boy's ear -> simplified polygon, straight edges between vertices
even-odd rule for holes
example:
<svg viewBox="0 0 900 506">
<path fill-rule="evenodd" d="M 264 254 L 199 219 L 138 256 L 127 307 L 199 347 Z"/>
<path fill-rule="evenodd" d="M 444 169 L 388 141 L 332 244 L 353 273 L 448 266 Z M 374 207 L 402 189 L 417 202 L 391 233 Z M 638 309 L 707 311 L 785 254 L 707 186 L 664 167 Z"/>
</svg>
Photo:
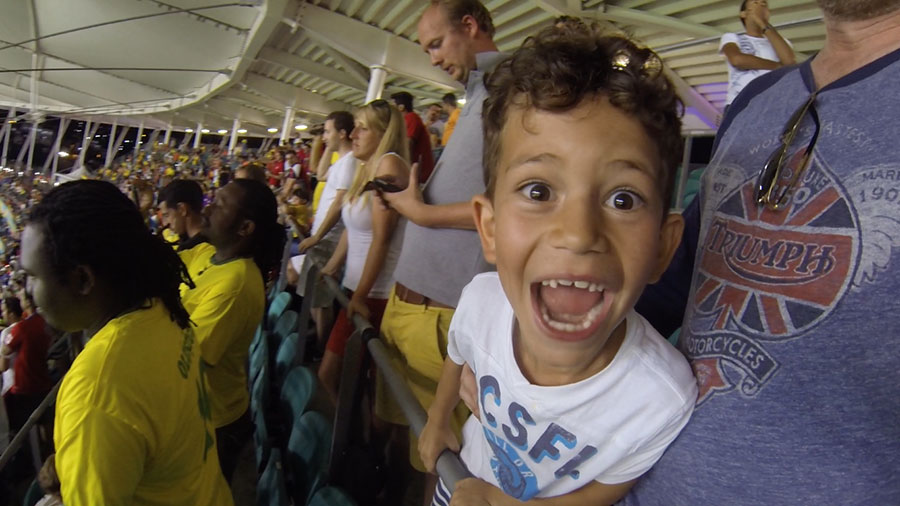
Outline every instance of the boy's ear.
<svg viewBox="0 0 900 506">
<path fill-rule="evenodd" d="M 659 247 L 656 268 L 648 284 L 656 283 L 668 267 L 676 250 L 679 246 L 684 228 L 684 219 L 680 213 L 668 213 L 664 218 L 660 231 Z"/>
<path fill-rule="evenodd" d="M 478 194 L 473 197 L 471 201 L 475 223 L 481 242 L 485 260 L 492 264 L 496 264 L 495 235 L 495 220 L 492 202 L 484 194 Z"/>
</svg>

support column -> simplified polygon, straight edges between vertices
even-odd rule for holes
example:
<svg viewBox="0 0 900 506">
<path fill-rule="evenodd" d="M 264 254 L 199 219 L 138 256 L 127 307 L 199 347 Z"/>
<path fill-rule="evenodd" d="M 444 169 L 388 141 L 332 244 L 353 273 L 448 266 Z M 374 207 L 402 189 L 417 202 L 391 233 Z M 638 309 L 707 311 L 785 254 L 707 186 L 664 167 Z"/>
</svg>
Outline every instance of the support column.
<svg viewBox="0 0 900 506">
<path fill-rule="evenodd" d="M 113 160 L 114 154 L 113 152 L 117 126 L 117 119 L 115 119 L 111 126 L 107 148 L 106 155 L 104 162 L 104 166 L 110 167 Z"/>
<path fill-rule="evenodd" d="M 236 117 L 233 121 L 233 127 L 232 125 L 231 135 L 228 146 L 228 150 L 227 152 L 229 156 L 233 156 L 238 134 L 238 130 L 240 127 L 240 122 Z"/>
<path fill-rule="evenodd" d="M 56 169 L 58 165 L 59 153 L 61 146 L 62 138 L 65 132 L 69 122 L 69 120 L 61 116 L 58 121 L 60 121 L 57 134 L 50 152 L 46 159 L 41 172 L 47 172 L 50 168 L 51 183 L 56 172 Z"/>
<path fill-rule="evenodd" d="M 130 127 L 125 126 L 122 130 L 117 139 L 112 149 L 113 155 L 113 159 L 114 159 L 119 149 L 123 142 L 125 137 L 129 131 Z"/>
<path fill-rule="evenodd" d="M 31 169 L 33 173 L 33 161 L 35 145 L 38 131 L 39 124 L 43 121 L 41 115 L 37 115 L 32 122 L 32 134 L 30 138 L 26 165 L 26 169 Z"/>
<path fill-rule="evenodd" d="M 365 102 L 368 103 L 376 99 L 381 98 L 387 75 L 387 71 L 382 67 L 378 65 L 370 66 L 370 77 Z"/>
<path fill-rule="evenodd" d="M 142 119 L 136 135 L 135 145 L 132 157 L 133 163 L 133 167 L 137 166 L 138 157 L 140 153 L 140 149 L 142 144 L 141 140 L 142 138 L 144 126 L 144 122 Z"/>
<path fill-rule="evenodd" d="M 163 144 L 168 147 L 169 146 L 172 130 L 172 124 L 168 124 L 167 128 L 164 135 Z"/>
<path fill-rule="evenodd" d="M 198 121 L 195 132 L 195 136 L 193 144 L 193 149 L 197 149 L 200 147 L 201 143 L 203 124 Z"/>
<path fill-rule="evenodd" d="M 91 120 L 87 120 L 84 125 L 83 137 L 82 141 L 81 150 L 79 151 L 78 158 L 75 168 L 79 168 L 83 167 L 86 154 L 90 142 L 92 122 Z"/>
<path fill-rule="evenodd" d="M 287 107 L 285 110 L 285 115 L 283 125 L 280 136 L 279 146 L 284 144 L 290 137 L 291 131 L 290 131 L 293 126 L 294 116 L 294 111 L 293 107 Z"/>
<path fill-rule="evenodd" d="M 679 212 L 683 210 L 684 198 L 684 192 L 687 180 L 689 176 L 692 142 L 692 135 L 688 134 L 685 138 L 684 143 L 685 143 L 683 153 L 682 168 L 678 182 L 675 197 L 675 203 L 674 208 Z"/>
<path fill-rule="evenodd" d="M 7 159 L 8 151 L 10 140 L 10 136 L 12 127 L 9 123 L 15 116 L 16 112 L 16 108 L 12 107 L 9 112 L 6 122 L 4 126 L 4 144 L 2 150 L 2 155 L 0 155 L 0 167 L 8 167 L 7 163 Z"/>
</svg>

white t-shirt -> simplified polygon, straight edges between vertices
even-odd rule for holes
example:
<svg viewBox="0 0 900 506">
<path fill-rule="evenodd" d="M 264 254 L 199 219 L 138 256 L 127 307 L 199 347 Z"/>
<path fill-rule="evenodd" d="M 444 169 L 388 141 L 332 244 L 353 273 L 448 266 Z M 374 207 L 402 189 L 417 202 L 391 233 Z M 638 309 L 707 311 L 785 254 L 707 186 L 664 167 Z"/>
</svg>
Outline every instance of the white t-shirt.
<svg viewBox="0 0 900 506">
<path fill-rule="evenodd" d="M 725 33 L 720 40 L 719 53 L 724 55 L 723 49 L 725 45 L 731 43 L 736 44 L 742 53 L 777 62 L 781 61 L 770 42 L 764 37 L 753 37 L 745 34 Z M 761 75 L 769 72 L 769 70 L 758 69 L 752 70 L 743 70 L 735 68 L 726 60 L 729 72 L 729 83 L 726 101 L 726 105 L 730 105 L 743 88 L 750 82 Z M 789 46 L 791 43 L 785 39 Z"/>
<path fill-rule="evenodd" d="M 372 206 L 374 202 L 371 197 L 367 199 L 358 198 L 354 203 L 345 201 L 342 211 L 342 220 L 348 234 L 348 247 L 343 284 L 346 288 L 355 291 L 359 283 L 372 241 Z M 394 282 L 393 274 L 399 258 L 402 247 L 404 232 L 404 227 L 396 226 L 391 237 L 388 250 L 383 265 L 374 285 L 367 296 L 371 298 L 387 299 Z M 383 156 L 398 156 L 394 153 L 388 153 Z"/>
<path fill-rule="evenodd" d="M 329 209 L 336 197 L 337 191 L 346 190 L 350 187 L 355 173 L 357 160 L 353 156 L 352 152 L 348 152 L 337 160 L 329 169 L 327 179 L 315 213 L 311 229 L 311 234 L 315 234 L 318 228 L 325 218 Z"/>
<path fill-rule="evenodd" d="M 533 385 L 521 373 L 513 352 L 514 313 L 502 289 L 497 272 L 478 274 L 465 288 L 450 326 L 448 356 L 457 364 L 468 363 L 477 377 L 481 421 L 471 416 L 463 428 L 462 460 L 473 475 L 492 484 L 520 500 L 563 495 L 579 489 L 594 480 L 607 484 L 618 484 L 638 478 L 656 462 L 690 418 L 697 396 L 697 385 L 687 360 L 633 310 L 626 317 L 626 336 L 616 356 L 604 370 L 578 383 L 552 387 Z"/>
</svg>

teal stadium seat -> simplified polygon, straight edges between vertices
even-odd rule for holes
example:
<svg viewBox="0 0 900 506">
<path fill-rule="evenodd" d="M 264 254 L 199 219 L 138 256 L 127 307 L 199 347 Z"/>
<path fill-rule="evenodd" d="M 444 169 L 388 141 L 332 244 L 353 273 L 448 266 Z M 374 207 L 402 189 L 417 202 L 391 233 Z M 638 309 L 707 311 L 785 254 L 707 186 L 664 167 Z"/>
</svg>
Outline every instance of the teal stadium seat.
<svg viewBox="0 0 900 506">
<path fill-rule="evenodd" d="M 332 439 L 332 429 L 331 424 L 322 414 L 310 411 L 304 414 L 297 419 L 293 426 L 287 448 L 287 457 L 289 476 L 292 486 L 292 497 L 296 503 L 308 502 L 318 489 L 324 485 L 327 478 L 327 470 Z"/>
<path fill-rule="evenodd" d="M 269 343 L 268 332 L 263 331 L 259 337 L 259 341 L 255 347 L 251 346 L 248 371 L 249 375 L 249 381 L 251 385 L 255 382 L 261 371 L 269 366 Z"/>
<path fill-rule="evenodd" d="M 263 366 L 253 383 L 250 393 L 251 418 L 255 420 L 258 414 L 267 410 L 269 406 L 269 400 L 271 384 L 270 377 L 271 372 L 267 366 Z"/>
<path fill-rule="evenodd" d="M 33 506 L 39 502 L 45 494 L 43 490 L 36 479 L 32 481 L 32 482 L 25 494 L 23 501 L 23 506 Z"/>
<path fill-rule="evenodd" d="M 287 490 L 284 472 L 281 459 L 281 452 L 277 449 L 273 449 L 264 470 L 261 475 L 257 485 L 257 504 L 260 506 L 286 506 L 291 504 Z"/>
<path fill-rule="evenodd" d="M 357 504 L 347 492 L 339 488 L 329 486 L 319 489 L 308 502 L 308 506 L 357 506 Z"/>
<path fill-rule="evenodd" d="M 291 294 L 284 292 L 280 292 L 272 300 L 269 306 L 266 322 L 268 328 L 272 328 L 275 324 L 275 323 L 287 309 L 290 304 L 292 299 Z"/>
<path fill-rule="evenodd" d="M 255 454 L 257 466 L 257 472 L 261 472 L 269 460 L 272 448 L 272 441 L 268 429 L 267 421 L 265 413 L 261 412 L 254 417 L 254 430 L 253 437 L 255 450 Z"/>
<path fill-rule="evenodd" d="M 298 333 L 292 333 L 285 338 L 279 346 L 275 361 L 275 373 L 274 378 L 276 386 L 281 384 L 286 375 L 294 365 L 296 356 L 298 337 Z"/>
<path fill-rule="evenodd" d="M 280 396 L 281 405 L 280 406 L 281 411 L 292 428 L 294 423 L 306 410 L 310 400 L 315 392 L 317 384 L 317 380 L 315 374 L 308 368 L 301 366 L 297 366 L 290 370 L 281 385 Z"/>
<path fill-rule="evenodd" d="M 287 310 L 278 318 L 273 329 L 272 333 L 276 341 L 279 342 L 283 340 L 288 336 L 296 332 L 299 316 L 295 311 Z"/>
</svg>

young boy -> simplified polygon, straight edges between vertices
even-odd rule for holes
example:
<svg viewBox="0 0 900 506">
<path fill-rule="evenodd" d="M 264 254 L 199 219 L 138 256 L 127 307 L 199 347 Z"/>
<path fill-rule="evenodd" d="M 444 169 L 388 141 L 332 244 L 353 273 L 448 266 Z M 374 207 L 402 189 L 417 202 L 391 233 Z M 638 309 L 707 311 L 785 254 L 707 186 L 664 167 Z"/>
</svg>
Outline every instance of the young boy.
<svg viewBox="0 0 900 506">
<path fill-rule="evenodd" d="M 448 352 L 438 390 L 418 446 L 423 459 L 431 471 L 442 449 L 459 449 L 448 424 L 449 414 L 457 402 L 462 365 L 469 364 L 477 379 L 480 420 L 470 416 L 463 430 L 462 460 L 475 478 L 459 482 L 451 500 L 443 482 L 436 491 L 434 504 L 514 504 L 542 497 L 541 504 L 609 504 L 615 502 L 653 465 L 689 420 L 698 391 L 688 362 L 632 308 L 646 285 L 656 280 L 667 267 L 684 227 L 680 215 L 668 213 L 675 171 L 682 155 L 676 91 L 663 75 L 658 56 L 620 36 L 605 36 L 590 26 L 548 28 L 529 40 L 487 79 L 489 97 L 484 104 L 486 195 L 473 198 L 475 219 L 486 258 L 497 265 L 497 272 L 478 275 L 465 289 L 450 328 Z"/>
</svg>

